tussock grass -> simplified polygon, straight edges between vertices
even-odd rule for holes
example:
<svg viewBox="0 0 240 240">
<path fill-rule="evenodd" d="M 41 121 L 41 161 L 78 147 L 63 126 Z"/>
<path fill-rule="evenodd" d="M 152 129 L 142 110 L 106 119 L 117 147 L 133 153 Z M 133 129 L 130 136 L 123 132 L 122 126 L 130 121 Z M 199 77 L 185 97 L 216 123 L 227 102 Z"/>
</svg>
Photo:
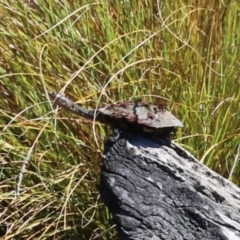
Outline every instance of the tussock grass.
<svg viewBox="0 0 240 240">
<path fill-rule="evenodd" d="M 0 137 L 1 150 L 0 195 L 1 206 L 0 217 L 0 235 L 4 239 L 88 239 L 112 226 L 110 215 L 99 199 L 98 189 L 100 170 L 100 159 L 105 137 L 110 133 L 105 126 L 97 124 L 93 132 L 92 123 L 62 111 L 55 111 L 51 104 L 47 95 L 47 90 L 63 91 L 70 97 L 87 107 L 91 107 L 121 100 L 141 98 L 146 101 L 158 103 L 164 101 L 177 117 L 183 120 L 185 127 L 179 131 L 177 137 L 180 143 L 208 166 L 236 184 L 240 184 L 239 150 L 240 146 L 240 110 L 239 106 L 240 92 L 240 65 L 240 8 L 237 1 L 178 1 L 174 2 L 148 1 L 133 2 L 129 1 L 106 1 L 89 3 L 89 1 L 25 1 L 20 4 L 16 1 L 3 0 L 0 4 L 0 52 L 0 87 L 1 91 L 0 106 L 1 112 L 0 123 L 2 131 Z M 102 239 L 116 239 L 115 230 L 111 229 L 101 236 Z M 23 163 L 27 164 L 20 186 L 17 177 L 21 175 Z M 20 194 L 16 198 L 16 186 Z"/>
</svg>

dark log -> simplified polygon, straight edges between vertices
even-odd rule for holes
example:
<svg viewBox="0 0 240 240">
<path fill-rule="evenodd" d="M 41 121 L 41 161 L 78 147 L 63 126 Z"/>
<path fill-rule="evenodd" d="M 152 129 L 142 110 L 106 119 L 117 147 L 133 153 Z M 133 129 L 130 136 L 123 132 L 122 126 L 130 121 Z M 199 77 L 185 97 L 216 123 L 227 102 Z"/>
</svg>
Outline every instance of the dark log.
<svg viewBox="0 0 240 240">
<path fill-rule="evenodd" d="M 112 143 L 109 141 L 106 143 L 104 155 L 102 162 L 102 171 L 100 187 L 100 191 L 102 199 L 112 214 L 121 240 L 159 240 L 191 240 L 195 239 L 208 240 L 240 240 L 240 189 L 229 181 L 223 178 L 202 164 L 188 152 L 170 141 L 166 139 L 161 139 L 155 140 L 145 136 L 134 134 L 129 134 L 124 133 L 116 142 Z"/>
</svg>

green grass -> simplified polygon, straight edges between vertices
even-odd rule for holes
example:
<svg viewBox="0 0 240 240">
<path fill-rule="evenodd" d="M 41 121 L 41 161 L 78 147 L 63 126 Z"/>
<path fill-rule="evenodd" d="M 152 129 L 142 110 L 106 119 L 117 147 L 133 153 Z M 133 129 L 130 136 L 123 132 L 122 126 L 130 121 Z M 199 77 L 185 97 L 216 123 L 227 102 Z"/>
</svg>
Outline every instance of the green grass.
<svg viewBox="0 0 240 240">
<path fill-rule="evenodd" d="M 129 1 L 104 1 L 89 4 L 89 1 L 61 1 L 38 1 L 39 5 L 34 5 L 34 1 L 25 1 L 21 4 L 17 1 L 2 0 L 0 4 L 0 88 L 1 92 L 0 105 L 1 112 L 0 123 L 2 131 L 0 137 L 1 152 L 0 193 L 0 232 L 1 238 L 7 229 L 3 239 L 77 239 L 88 239 L 112 226 L 110 214 L 100 201 L 98 190 L 101 155 L 105 138 L 110 132 L 107 127 L 97 124 L 94 136 L 91 122 L 62 111 L 58 112 L 52 106 L 47 95 L 47 90 L 64 91 L 68 96 L 87 107 L 92 107 L 125 99 L 142 99 L 149 102 L 165 102 L 177 117 L 184 121 L 184 128 L 179 130 L 177 136 L 179 143 L 189 150 L 201 161 L 212 169 L 240 186 L 240 166 L 239 162 L 240 142 L 240 110 L 239 106 L 240 94 L 240 24 L 239 5 L 237 1 L 229 1 L 223 5 L 223 1 L 178 1 L 174 2 L 141 1 L 137 3 Z M 17 180 L 24 162 L 27 163 L 20 188 L 19 197 L 15 197 Z M 117 239 L 115 230 L 111 229 L 100 239 Z"/>
</svg>

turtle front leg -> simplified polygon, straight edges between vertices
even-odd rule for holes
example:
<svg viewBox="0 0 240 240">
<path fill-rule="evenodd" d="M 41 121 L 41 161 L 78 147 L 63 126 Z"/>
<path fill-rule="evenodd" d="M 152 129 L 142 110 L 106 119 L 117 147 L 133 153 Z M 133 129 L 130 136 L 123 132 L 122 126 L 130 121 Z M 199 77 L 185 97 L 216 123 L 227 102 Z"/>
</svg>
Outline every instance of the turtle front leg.
<svg viewBox="0 0 240 240">
<path fill-rule="evenodd" d="M 114 126 L 113 125 L 112 130 L 113 134 L 108 138 L 110 141 L 111 142 L 115 142 L 119 139 L 121 134 L 121 130 L 118 128 L 120 127 Z"/>
</svg>

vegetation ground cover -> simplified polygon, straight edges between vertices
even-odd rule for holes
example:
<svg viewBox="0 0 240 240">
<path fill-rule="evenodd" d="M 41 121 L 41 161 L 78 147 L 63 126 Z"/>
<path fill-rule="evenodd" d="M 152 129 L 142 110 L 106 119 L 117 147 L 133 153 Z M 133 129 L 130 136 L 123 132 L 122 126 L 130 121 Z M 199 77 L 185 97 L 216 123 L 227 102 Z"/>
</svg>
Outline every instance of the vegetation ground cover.
<svg viewBox="0 0 240 240">
<path fill-rule="evenodd" d="M 237 1 L 149 1 L 104 1 L 99 2 L 79 1 L 21 1 L 23 2 L 2 0 L 0 4 L 0 84 L 1 94 L 0 103 L 1 115 L 0 119 L 1 129 L 0 142 L 1 148 L 0 159 L 1 163 L 0 182 L 0 235 L 4 239 L 92 239 L 95 234 L 105 231 L 113 225 L 110 214 L 100 201 L 98 190 L 100 171 L 100 160 L 105 138 L 110 132 L 108 128 L 99 124 L 94 125 L 90 122 L 62 111 L 56 111 L 51 104 L 47 94 L 47 90 L 61 91 L 86 107 L 102 106 L 106 103 L 127 99 L 140 99 L 156 103 L 165 102 L 176 116 L 184 122 L 184 128 L 179 130 L 176 137 L 179 143 L 212 169 L 239 186 L 240 182 L 239 154 L 240 150 L 240 110 L 239 106 L 240 94 L 240 7 Z M 101 236 L 102 239 L 116 239 L 115 230 L 111 229 Z M 24 161 L 26 164 L 24 175 L 20 175 Z M 19 176 L 23 178 L 19 186 Z M 18 190 L 19 196 L 15 197 Z"/>
</svg>

